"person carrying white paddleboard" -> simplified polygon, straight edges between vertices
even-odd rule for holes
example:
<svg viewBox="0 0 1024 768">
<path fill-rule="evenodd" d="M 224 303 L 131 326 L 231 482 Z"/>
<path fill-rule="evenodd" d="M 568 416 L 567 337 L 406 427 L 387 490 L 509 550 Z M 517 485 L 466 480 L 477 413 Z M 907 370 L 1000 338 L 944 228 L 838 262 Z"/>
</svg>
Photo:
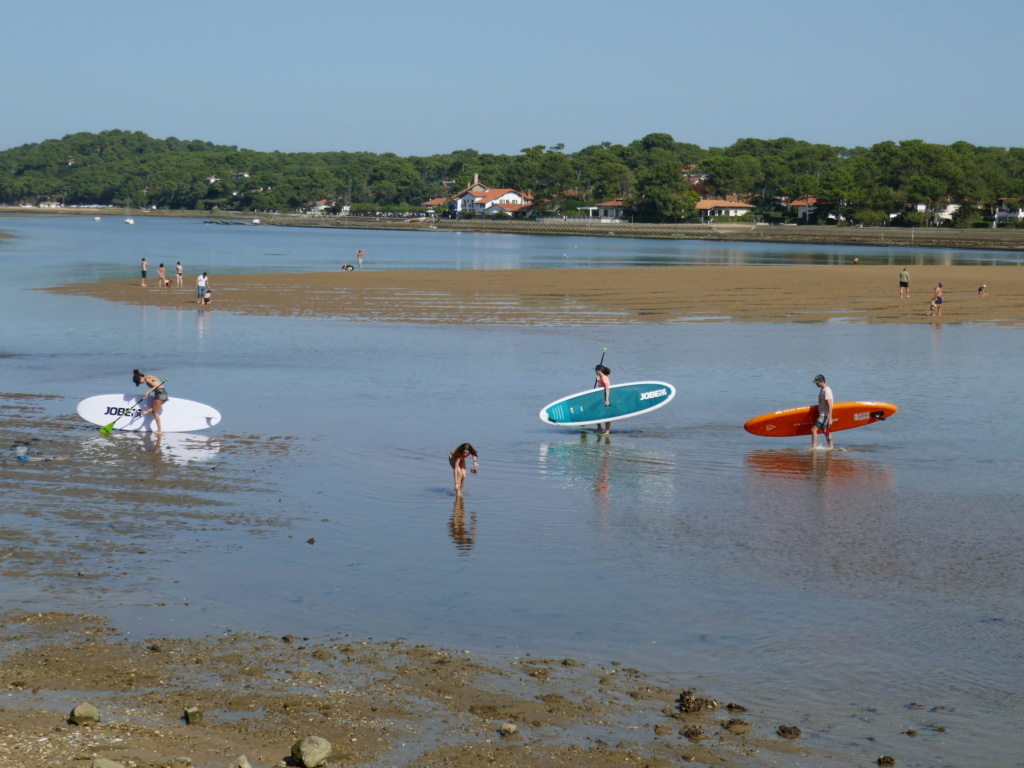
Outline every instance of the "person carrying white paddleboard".
<svg viewBox="0 0 1024 768">
<path fill-rule="evenodd" d="M 156 377 L 150 374 L 144 374 L 137 369 L 133 370 L 133 381 L 137 387 L 144 383 L 151 388 L 144 397 L 148 397 L 152 395 L 152 404 L 150 408 L 142 412 L 143 416 L 152 412 L 157 426 L 156 434 L 162 434 L 162 428 L 160 415 L 163 405 L 169 397 L 162 381 Z"/>
<path fill-rule="evenodd" d="M 818 416 L 811 429 L 812 448 L 817 448 L 817 437 L 819 430 L 823 431 L 829 448 L 833 448 L 833 442 L 831 436 L 831 422 L 834 399 L 830 388 L 826 383 L 825 375 L 819 374 L 814 379 L 814 383 L 819 387 L 818 402 Z"/>
</svg>

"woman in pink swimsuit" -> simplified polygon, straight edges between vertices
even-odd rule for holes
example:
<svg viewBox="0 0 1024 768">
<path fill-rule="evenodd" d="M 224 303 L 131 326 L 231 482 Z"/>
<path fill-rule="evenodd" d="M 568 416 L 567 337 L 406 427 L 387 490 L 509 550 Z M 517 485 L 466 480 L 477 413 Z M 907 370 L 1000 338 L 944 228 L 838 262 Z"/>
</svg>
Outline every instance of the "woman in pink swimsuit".
<svg viewBox="0 0 1024 768">
<path fill-rule="evenodd" d="M 599 386 L 604 388 L 604 403 L 606 407 L 610 406 L 610 369 L 599 364 L 595 368 L 595 388 Z M 611 422 L 605 422 L 603 432 L 601 429 L 601 424 L 597 424 L 597 434 L 610 434 Z"/>
<path fill-rule="evenodd" d="M 467 478 L 466 463 L 466 458 L 472 455 L 473 461 L 473 467 L 471 471 L 475 474 L 478 472 L 479 464 L 477 451 L 468 443 L 461 444 L 449 454 L 449 462 L 454 474 L 454 488 L 457 496 L 461 496 Z"/>
</svg>

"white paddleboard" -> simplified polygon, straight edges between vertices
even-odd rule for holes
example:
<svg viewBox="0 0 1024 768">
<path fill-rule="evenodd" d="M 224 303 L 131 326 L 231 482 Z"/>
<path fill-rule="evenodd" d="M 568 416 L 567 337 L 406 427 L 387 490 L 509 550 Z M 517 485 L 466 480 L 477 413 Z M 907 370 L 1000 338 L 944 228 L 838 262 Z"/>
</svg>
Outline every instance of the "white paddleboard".
<svg viewBox="0 0 1024 768">
<path fill-rule="evenodd" d="M 111 394 L 91 397 L 80 402 L 77 407 L 78 414 L 87 421 L 102 426 L 113 422 L 115 430 L 156 432 L 156 422 L 151 413 L 142 417 L 142 412 L 152 405 L 150 398 L 138 403 L 139 394 Z M 172 396 L 164 403 L 161 412 L 162 431 L 167 432 L 187 432 L 208 428 L 220 422 L 221 414 L 213 408 L 201 403 Z"/>
</svg>

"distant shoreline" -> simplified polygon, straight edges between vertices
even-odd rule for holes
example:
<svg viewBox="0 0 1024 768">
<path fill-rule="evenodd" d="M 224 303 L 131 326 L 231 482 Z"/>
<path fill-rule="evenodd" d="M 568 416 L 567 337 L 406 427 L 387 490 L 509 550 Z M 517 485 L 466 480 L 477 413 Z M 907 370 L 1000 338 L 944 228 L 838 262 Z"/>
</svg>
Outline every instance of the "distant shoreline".
<svg viewBox="0 0 1024 768">
<path fill-rule="evenodd" d="M 610 222 L 593 219 L 542 220 L 444 219 L 356 216 L 310 216 L 302 214 L 248 213 L 196 211 L 161 211 L 132 211 L 133 218 L 160 217 L 198 218 L 215 222 L 252 224 L 253 219 L 259 219 L 259 226 L 284 226 L 395 231 L 464 232 L 495 234 L 608 237 L 736 242 L 757 242 L 802 245 L 836 245 L 869 247 L 930 248 L 964 250 L 1024 251 L 1024 229 L 970 229 L 930 228 L 763 225 L 724 223 L 702 224 L 643 224 L 627 222 Z M 43 209 L 0 206 L 0 227 L 4 216 L 123 216 L 123 209 Z"/>
</svg>

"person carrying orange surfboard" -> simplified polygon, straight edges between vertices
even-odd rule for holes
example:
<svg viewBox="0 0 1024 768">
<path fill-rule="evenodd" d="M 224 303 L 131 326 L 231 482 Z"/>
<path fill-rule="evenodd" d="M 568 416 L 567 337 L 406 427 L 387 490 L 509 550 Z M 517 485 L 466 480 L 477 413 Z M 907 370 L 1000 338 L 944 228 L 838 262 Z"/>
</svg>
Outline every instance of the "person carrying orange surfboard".
<svg viewBox="0 0 1024 768">
<path fill-rule="evenodd" d="M 818 402 L 818 417 L 811 429 L 811 442 L 812 448 L 817 448 L 817 436 L 819 431 L 823 431 L 829 448 L 833 448 L 833 442 L 831 436 L 831 419 L 834 400 L 831 389 L 826 383 L 825 375 L 819 374 L 814 379 L 814 383 L 819 387 Z"/>
</svg>

